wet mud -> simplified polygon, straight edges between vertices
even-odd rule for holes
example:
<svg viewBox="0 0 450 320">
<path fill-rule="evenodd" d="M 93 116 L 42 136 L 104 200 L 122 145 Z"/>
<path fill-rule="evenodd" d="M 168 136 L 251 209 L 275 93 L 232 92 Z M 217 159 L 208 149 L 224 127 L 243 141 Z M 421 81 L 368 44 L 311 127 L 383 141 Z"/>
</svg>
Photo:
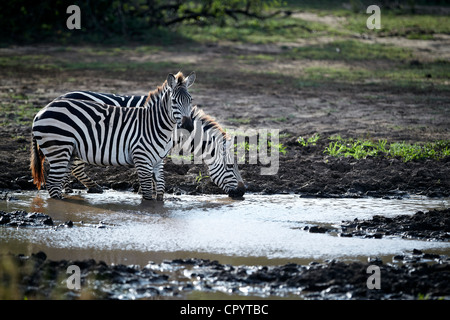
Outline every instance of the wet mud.
<svg viewBox="0 0 450 320">
<path fill-rule="evenodd" d="M 293 263 L 276 266 L 234 266 L 205 259 L 182 259 L 168 260 L 158 264 L 151 262 L 143 267 L 132 265 L 108 265 L 101 261 L 89 260 L 78 261 L 64 260 L 56 261 L 48 260 L 45 253 L 39 252 L 30 256 L 16 255 L 2 255 L 0 260 L 8 260 L 18 279 L 19 294 L 31 299 L 159 299 L 174 298 L 183 299 L 191 297 L 200 292 L 206 297 L 214 297 L 217 293 L 224 297 L 239 296 L 271 298 L 278 297 L 321 300 L 376 299 L 450 299 L 450 259 L 446 256 L 413 250 L 410 254 L 394 256 L 391 261 L 383 261 L 378 258 L 370 258 L 368 262 L 344 262 L 333 260 L 322 263 L 312 262 L 308 265 L 300 265 Z M 80 289 L 67 288 L 68 267 L 74 265 L 80 267 Z M 380 279 L 379 285 L 373 286 L 367 285 L 374 266 L 378 268 Z"/>
<path fill-rule="evenodd" d="M 343 221 L 339 228 L 329 228 L 321 226 L 306 226 L 302 229 L 312 233 L 334 233 L 341 237 L 357 237 L 381 239 L 383 237 L 399 237 L 409 239 L 415 239 L 439 241 L 450 241 L 450 209 L 434 210 L 426 212 L 419 211 L 413 215 L 402 215 L 395 217 L 386 217 L 378 215 L 373 216 L 372 219 L 364 220 L 359 220 L 356 218 L 352 221 Z"/>
</svg>

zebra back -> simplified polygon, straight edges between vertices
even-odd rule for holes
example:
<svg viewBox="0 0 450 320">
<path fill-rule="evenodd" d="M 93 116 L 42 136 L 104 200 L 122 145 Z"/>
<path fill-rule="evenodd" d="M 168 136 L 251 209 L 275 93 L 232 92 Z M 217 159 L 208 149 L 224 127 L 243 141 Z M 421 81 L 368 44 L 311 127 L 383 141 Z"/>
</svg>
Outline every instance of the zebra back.
<svg viewBox="0 0 450 320">
<path fill-rule="evenodd" d="M 65 94 L 57 98 L 57 100 L 62 99 L 69 99 L 82 100 L 93 101 L 106 104 L 107 105 L 117 106 L 124 107 L 143 107 L 147 99 L 147 96 L 140 95 L 140 96 L 117 95 L 115 94 L 102 93 L 87 91 L 73 91 Z"/>
</svg>

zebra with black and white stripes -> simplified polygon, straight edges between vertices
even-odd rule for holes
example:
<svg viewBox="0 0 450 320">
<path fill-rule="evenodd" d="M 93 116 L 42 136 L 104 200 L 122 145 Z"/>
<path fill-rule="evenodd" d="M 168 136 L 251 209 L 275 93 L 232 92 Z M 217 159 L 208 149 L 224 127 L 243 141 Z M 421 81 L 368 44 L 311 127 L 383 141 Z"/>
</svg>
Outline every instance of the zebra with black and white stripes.
<svg viewBox="0 0 450 320">
<path fill-rule="evenodd" d="M 242 197 L 246 189 L 238 168 L 237 161 L 234 157 L 234 152 L 230 148 L 234 145 L 230 136 L 226 134 L 219 124 L 212 118 L 195 106 L 192 111 L 191 116 L 194 128 L 189 136 L 174 136 L 174 147 L 179 150 L 183 149 L 192 154 L 195 159 L 202 159 L 208 166 L 210 179 L 231 197 Z M 145 96 L 128 96 L 86 91 L 75 91 L 64 94 L 58 98 L 75 99 L 98 101 L 116 106 L 131 107 L 137 107 L 141 106 Z M 98 190 L 93 188 L 98 185 L 87 176 L 84 170 L 84 163 L 81 163 L 77 166 L 75 166 L 72 172 L 77 179 L 90 190 Z M 183 137 L 182 142 L 177 139 Z"/>
<path fill-rule="evenodd" d="M 208 166 L 209 174 L 212 181 L 226 192 L 233 198 L 238 198 L 243 196 L 246 190 L 245 185 L 238 169 L 237 159 L 234 153 L 234 141 L 232 137 L 224 131 L 218 123 L 214 119 L 207 115 L 195 105 L 192 111 L 192 117 L 194 128 L 192 132 L 187 138 L 180 136 L 183 141 L 179 141 L 178 150 L 187 150 L 193 155 L 194 159 L 202 159 Z"/>
<path fill-rule="evenodd" d="M 177 125 L 190 131 L 193 129 L 191 114 L 192 109 L 190 96 L 187 89 L 195 79 L 195 73 L 185 78 L 181 72 L 176 75 L 169 74 L 163 85 L 150 92 L 142 107 L 132 108 L 107 105 L 101 102 L 73 99 L 58 99 L 50 103 L 35 116 L 32 128 L 32 144 L 30 164 L 34 181 L 39 189 L 44 181 L 51 198 L 61 198 L 62 188 L 70 171 L 84 163 L 115 166 L 135 165 L 144 199 L 152 199 L 155 188 L 157 200 L 163 200 L 164 188 L 163 160 L 172 147 L 173 132 Z M 46 157 L 50 168 L 45 180 L 43 162 Z"/>
</svg>

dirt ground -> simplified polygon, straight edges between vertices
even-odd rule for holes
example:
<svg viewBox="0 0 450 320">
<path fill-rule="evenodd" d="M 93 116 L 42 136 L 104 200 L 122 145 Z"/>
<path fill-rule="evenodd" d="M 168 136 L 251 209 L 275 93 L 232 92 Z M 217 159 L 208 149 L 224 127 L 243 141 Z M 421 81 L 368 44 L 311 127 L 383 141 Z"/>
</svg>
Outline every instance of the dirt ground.
<svg viewBox="0 0 450 320">
<path fill-rule="evenodd" d="M 197 70 L 197 79 L 192 90 L 194 103 L 216 119 L 224 128 L 241 130 L 275 128 L 282 134 L 280 141 L 286 149 L 286 154 L 280 154 L 279 170 L 276 175 L 262 176 L 258 165 L 246 164 L 239 166 L 249 192 L 278 193 L 296 193 L 309 196 L 397 196 L 403 192 L 431 196 L 450 196 L 450 159 L 414 161 L 405 163 L 399 159 L 380 157 L 357 160 L 350 158 L 335 158 L 322 153 L 329 142 L 328 138 L 334 135 L 355 138 L 386 139 L 390 142 L 424 142 L 450 138 L 449 91 L 435 90 L 431 86 L 426 89 L 380 85 L 351 84 L 342 82 L 331 82 L 325 87 L 308 86 L 300 88 L 294 84 L 293 77 L 305 62 L 294 61 L 288 66 L 284 60 L 264 62 L 264 70 L 276 70 L 280 73 L 260 73 L 260 65 L 246 64 L 238 56 L 277 51 L 276 45 L 203 45 L 185 53 L 181 57 L 175 49 L 168 52 L 142 53 L 136 50 L 112 55 L 86 54 L 83 48 L 67 50 L 50 46 L 6 48 L 0 50 L 0 56 L 35 55 L 44 61 L 79 61 L 83 63 L 108 63 L 112 65 L 136 61 L 173 62 L 173 68 L 155 68 L 151 72 L 141 69 L 119 72 L 106 69 L 92 70 L 71 70 L 29 67 L 25 65 L 6 66 L 0 74 L 0 91 L 2 103 L 16 105 L 25 104 L 29 110 L 26 114 L 9 113 L 1 116 L 4 124 L 0 128 L 1 145 L 0 156 L 0 189 L 33 189 L 29 167 L 30 122 L 35 113 L 53 99 L 66 92 L 79 89 L 126 94 L 144 94 L 161 83 L 169 72 Z M 198 183 L 196 178 L 201 170 L 203 176 L 207 175 L 207 168 L 200 165 L 175 165 L 168 159 L 166 167 L 167 193 L 221 193 L 207 178 Z M 119 189 L 137 188 L 137 178 L 133 169 L 93 167 L 88 169 L 90 175 L 104 187 Z M 296 140 L 299 136 L 308 137 L 316 133 L 321 137 L 316 146 L 301 147 Z M 75 182 L 74 187 L 82 187 Z"/>
</svg>

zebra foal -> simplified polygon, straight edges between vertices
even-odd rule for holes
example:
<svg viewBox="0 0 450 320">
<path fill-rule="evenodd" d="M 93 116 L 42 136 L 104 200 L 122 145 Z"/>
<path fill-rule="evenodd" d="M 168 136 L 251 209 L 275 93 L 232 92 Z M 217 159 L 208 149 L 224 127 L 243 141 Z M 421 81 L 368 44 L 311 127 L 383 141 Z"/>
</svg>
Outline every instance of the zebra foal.
<svg viewBox="0 0 450 320">
<path fill-rule="evenodd" d="M 191 117 L 191 98 L 187 90 L 195 78 L 190 79 L 179 73 L 175 76 L 170 73 L 163 85 L 150 92 L 143 107 L 131 108 L 107 105 L 99 102 L 71 99 L 59 99 L 52 102 L 42 109 L 34 118 L 32 128 L 32 143 L 30 165 L 34 181 L 39 189 L 44 182 L 51 198 L 61 198 L 62 188 L 72 168 L 84 163 L 114 166 L 135 166 L 136 168 L 144 199 L 152 199 L 155 188 L 157 200 L 163 200 L 164 188 L 163 160 L 172 147 L 173 132 L 177 125 L 189 130 L 193 129 Z M 45 180 L 43 162 L 46 157 L 50 168 Z"/>
</svg>

